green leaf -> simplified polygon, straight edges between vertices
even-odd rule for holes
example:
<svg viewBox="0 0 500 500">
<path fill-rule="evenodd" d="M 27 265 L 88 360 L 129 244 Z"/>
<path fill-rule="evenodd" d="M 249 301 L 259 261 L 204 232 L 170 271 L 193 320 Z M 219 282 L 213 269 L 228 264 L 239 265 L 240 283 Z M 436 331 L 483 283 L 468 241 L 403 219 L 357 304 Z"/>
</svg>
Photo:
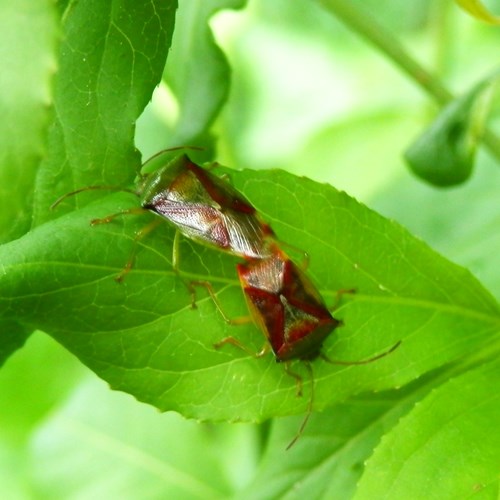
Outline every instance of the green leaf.
<svg viewBox="0 0 500 500">
<path fill-rule="evenodd" d="M 50 118 L 51 92 L 52 81 L 57 65 L 55 55 L 59 38 L 56 14 L 53 2 L 46 0 L 20 0 L 20 2 L 2 2 L 0 6 L 2 25 L 0 32 L 0 58 L 2 65 L 0 76 L 0 133 L 1 141 L 0 156 L 0 243 L 14 239 L 25 233 L 30 227 L 34 187 L 38 163 L 46 153 L 45 137 Z"/>
<path fill-rule="evenodd" d="M 412 144 L 405 152 L 405 158 L 412 171 L 421 178 L 432 184 L 439 186 L 450 186 L 462 183 L 470 177 L 474 165 L 476 152 L 480 137 L 483 131 L 489 106 L 489 99 L 491 92 L 486 91 L 492 89 L 492 78 L 488 78 L 474 87 L 471 91 L 447 105 L 433 122 Z"/>
<path fill-rule="evenodd" d="M 33 206 L 33 193 L 38 165 L 42 157 L 46 155 L 45 137 L 51 116 L 50 104 L 53 77 L 57 66 L 55 54 L 59 40 L 56 12 L 52 1 L 22 0 L 15 3 L 3 1 L 0 7 L 2 26 L 0 33 L 0 58 L 2 62 L 0 77 L 0 168 L 0 243 L 15 239 L 26 233 L 30 228 Z M 24 344 L 31 331 L 14 318 L 0 320 L 0 366 L 15 351 Z"/>
<path fill-rule="evenodd" d="M 455 0 L 457 4 L 463 8 L 466 11 L 477 19 L 481 20 L 490 24 L 499 25 L 500 23 L 500 17 L 492 15 L 480 0 Z"/>
<path fill-rule="evenodd" d="M 303 417 L 290 417 L 280 420 L 274 419 L 270 438 L 258 470 L 250 483 L 243 491 L 242 498 L 284 498 L 288 496 L 314 498 L 351 498 L 363 473 L 365 461 L 370 457 L 381 436 L 397 423 L 399 419 L 409 411 L 417 400 L 428 391 L 429 382 L 434 377 L 428 377 L 401 390 L 386 391 L 379 394 L 363 395 L 334 406 L 323 413 L 312 415 L 302 435 L 293 447 L 286 452 L 286 460 L 283 460 L 283 451 L 299 428 Z"/>
<path fill-rule="evenodd" d="M 88 380 L 75 391 L 70 399 L 48 418 L 44 425 L 40 425 L 33 437 L 30 449 L 37 488 L 48 498 L 66 498 L 71 497 L 92 498 L 159 498 L 214 499 L 226 497 L 229 488 L 223 467 L 226 448 L 220 440 L 220 433 L 195 423 L 186 421 L 176 414 L 161 414 L 150 407 L 139 404 L 126 395 L 117 393 L 110 394 L 105 385 L 94 380 Z M 235 430 L 232 437 L 238 437 Z M 74 475 L 75 466 L 79 472 Z"/>
<path fill-rule="evenodd" d="M 198 293 L 197 309 L 191 309 L 189 291 L 181 279 L 211 281 L 228 316 L 240 316 L 246 312 L 234 269 L 235 259 L 185 241 L 181 249 L 180 277 L 171 270 L 172 229 L 167 225 L 143 243 L 135 267 L 121 286 L 113 280 L 127 261 L 135 229 L 150 220 L 145 216 L 90 228 L 88 221 L 137 204 L 133 195 L 106 196 L 98 202 L 46 224 L 21 239 L 4 246 L 0 251 L 3 270 L 0 279 L 0 314 L 20 316 L 24 323 L 50 333 L 116 389 L 123 390 L 164 410 L 173 409 L 193 418 L 216 420 L 261 420 L 269 417 L 303 412 L 308 405 L 310 381 L 304 380 L 304 398 L 297 398 L 294 380 L 269 355 L 259 360 L 229 345 L 217 352 L 212 344 L 231 334 L 256 352 L 262 344 L 262 336 L 254 326 L 234 327 L 226 324 L 206 294 Z M 316 279 L 326 299 L 333 303 L 337 290 L 356 287 L 357 293 L 334 314 L 346 324 L 327 339 L 323 351 L 333 359 L 361 360 L 385 351 L 401 339 L 402 345 L 388 357 L 364 366 L 332 366 L 319 359 L 314 363 L 315 385 L 314 408 L 321 409 L 356 393 L 398 387 L 429 371 L 480 349 L 500 328 L 500 314 L 498 305 L 469 272 L 445 260 L 393 222 L 384 219 L 334 188 L 278 171 L 256 172 L 245 171 L 233 174 L 236 187 L 247 196 L 284 241 L 300 244 L 311 256 L 310 274 Z M 306 377 L 307 373 L 298 361 L 292 368 Z"/>
<path fill-rule="evenodd" d="M 131 181 L 140 163 L 139 155 L 133 145 L 134 123 L 150 99 L 153 90 L 160 80 L 173 30 L 176 0 L 137 2 L 130 0 L 115 0 L 108 2 L 92 0 L 88 2 L 70 2 L 63 17 L 64 40 L 59 57 L 60 68 L 55 89 L 55 119 L 49 135 L 49 156 L 41 165 L 36 187 L 34 224 L 37 225 L 55 216 L 48 210 L 51 203 L 61 194 L 92 183 L 120 185 Z"/>
<path fill-rule="evenodd" d="M 209 128 L 227 98 L 229 92 L 230 70 L 226 57 L 215 42 L 209 23 L 212 16 L 218 11 L 225 8 L 237 9 L 245 6 L 246 0 L 206 0 L 202 2 L 184 2 L 179 6 L 172 46 L 165 69 L 164 78 L 176 97 L 179 109 L 179 117 L 166 146 L 174 146 L 196 144 L 210 147 L 213 142 Z"/>
<path fill-rule="evenodd" d="M 124 164 L 138 168 L 140 160 L 133 146 L 134 123 L 151 96 L 152 90 L 160 79 L 172 34 L 176 2 L 149 2 L 142 4 L 127 0 L 115 0 L 111 3 L 91 2 L 69 2 L 63 17 L 64 35 L 58 58 L 59 70 L 53 97 L 49 85 L 56 66 L 54 53 L 58 36 L 53 5 L 35 4 L 24 0 L 29 16 L 19 16 L 19 5 L 14 8 L 2 7 L 8 27 L 2 33 L 7 47 L 15 46 L 17 51 L 5 53 L 5 69 L 0 80 L 3 96 L 0 105 L 6 118 L 0 156 L 0 196 L 3 200 L 0 218 L 1 240 L 9 240 L 25 233 L 31 224 L 35 226 L 54 216 L 48 208 L 58 195 L 90 183 L 123 183 L 133 178 L 133 168 L 123 169 Z M 14 339 L 12 326 L 17 319 L 9 318 L 9 328 L 2 331 L 1 362 L 22 343 L 29 333 L 29 328 L 17 326 Z M 47 132 L 51 100 L 54 99 L 54 121 Z M 48 144 L 43 143 L 48 132 Z"/>
<path fill-rule="evenodd" d="M 500 434 L 494 430 L 500 410 L 500 397 L 497 389 L 500 384 L 500 363 L 495 360 L 448 381 L 429 395 L 385 437 L 373 456 L 366 465 L 366 471 L 355 498 L 359 500 L 377 498 L 397 499 L 402 498 L 422 499 L 463 498 L 481 495 L 485 498 L 496 498 L 498 493 L 498 464 L 500 460 Z"/>
<path fill-rule="evenodd" d="M 398 340 L 404 341 L 392 355 L 366 366 L 334 367 L 319 359 L 313 362 L 314 409 L 326 409 L 323 415 L 313 414 L 303 436 L 287 454 L 284 450 L 299 428 L 303 415 L 272 423 L 270 438 L 248 434 L 248 440 L 232 440 L 238 429 L 258 429 L 250 426 L 198 426 L 170 415 L 160 415 L 124 394 L 113 393 L 101 382 L 97 391 L 83 386 L 69 394 L 73 381 L 69 371 L 30 338 L 27 348 L 36 348 L 36 356 L 22 364 L 18 373 L 9 372 L 10 361 L 1 371 L 0 498 L 106 497 L 220 497 L 239 492 L 255 468 L 243 474 L 231 470 L 242 456 L 256 463 L 259 445 L 265 445 L 264 458 L 253 481 L 240 496 L 349 498 L 355 490 L 365 463 L 383 435 L 407 414 L 402 423 L 424 419 L 414 404 L 432 389 L 456 405 L 462 394 L 456 386 L 453 397 L 444 391 L 451 372 L 464 381 L 476 352 L 489 361 L 497 357 L 498 305 L 470 273 L 444 260 L 398 226 L 382 218 L 332 188 L 277 172 L 256 173 L 233 173 L 235 185 L 255 204 L 283 240 L 307 251 L 311 257 L 310 272 L 329 303 L 334 303 L 337 288 L 357 288 L 356 296 L 345 296 L 336 314 L 345 323 L 325 341 L 324 351 L 336 359 L 357 360 L 385 351 Z M 107 3 L 109 8 L 85 1 L 100 17 L 93 20 L 80 2 L 63 0 L 53 4 L 64 14 L 61 29 L 64 42 L 56 95 L 47 99 L 46 117 L 50 117 L 50 103 L 56 99 L 56 119 L 48 145 L 43 142 L 48 125 L 33 111 L 34 129 L 19 128 L 6 137 L 15 143 L 40 137 L 42 165 L 35 185 L 34 169 L 38 161 L 24 162 L 16 170 L 26 185 L 9 181 L 4 192 L 23 208 L 25 225 L 8 235 L 9 241 L 27 232 L 32 210 L 32 187 L 37 188 L 35 230 L 0 249 L 0 359 L 17 347 L 34 328 L 42 327 L 83 361 L 114 386 L 162 408 L 175 408 L 202 419 L 254 420 L 306 411 L 313 395 L 308 370 L 298 361 L 290 367 L 304 378 L 304 397 L 297 398 L 295 383 L 270 356 L 258 360 L 228 345 L 216 353 L 212 343 L 232 334 L 256 352 L 264 341 L 256 326 L 228 327 L 202 289 L 198 293 L 198 310 L 190 309 L 190 296 L 182 280 L 205 279 L 211 280 L 226 312 L 233 317 L 246 313 L 235 272 L 235 259 L 183 241 L 180 277 L 171 272 L 172 229 L 166 225 L 142 242 L 134 269 L 121 286 L 113 280 L 127 262 L 135 232 L 153 217 L 118 219 L 111 224 L 90 228 L 89 220 L 137 205 L 134 196 L 85 192 L 48 214 L 48 206 L 61 194 L 89 184 L 129 184 L 141 162 L 132 145 L 132 126 L 161 73 L 173 17 L 154 27 L 155 13 L 165 12 L 160 4 Z M 494 177 L 488 179 L 490 211 L 481 196 L 467 212 L 458 209 L 470 192 L 463 192 L 449 221 L 421 215 L 429 205 L 443 210 L 442 196 L 430 203 L 399 203 L 395 214 L 411 210 L 457 251 L 447 254 L 459 259 L 464 247 L 472 258 L 460 260 L 477 273 L 474 255 L 481 254 L 481 281 L 497 291 L 496 240 Z M 423 466 L 432 478 L 446 457 L 466 457 L 484 435 L 468 433 L 473 443 L 448 441 Z M 204 100 L 196 99 L 200 114 L 188 126 L 205 141 L 211 113 L 227 74 L 227 67 Z M 180 76 L 204 77 L 204 61 L 193 48 L 180 63 Z M 120 45 L 115 26 L 132 41 L 140 72 L 127 58 L 127 44 Z M 481 422 L 484 428 L 496 429 L 498 411 L 490 411 Z M 407 441 L 393 441 L 395 457 L 405 456 Z M 179 92 L 187 106 L 198 90 L 191 80 L 191 94 Z M 486 399 L 485 377 L 472 380 Z M 195 32 L 206 30 L 206 19 L 200 11 Z M 199 71 L 183 72 L 183 65 L 196 59 Z M 478 482 L 473 487 L 488 497 L 496 494 Z M 428 411 L 443 417 L 438 398 Z M 375 394 L 365 393 L 403 385 L 412 380 L 412 385 Z M 444 224 L 454 221 L 456 233 L 442 231 Z M 36 31 L 33 36 L 54 35 L 54 30 Z M 343 42 L 336 35 L 331 40 L 337 51 Z M 330 26 L 318 20 L 318 28 L 330 33 Z M 34 66 L 44 59 L 33 50 Z M 480 213 L 483 231 L 473 224 Z M 129 12 L 134 28 L 122 19 Z M 497 377 L 489 377 L 493 395 Z M 358 54 L 349 53 L 347 59 L 360 61 Z M 470 461 L 478 477 L 484 472 Z M 464 391 L 470 404 L 473 388 Z M 12 219 L 1 222 L 9 232 Z M 229 454 L 223 442 L 234 444 Z M 89 63 L 87 80 L 81 74 Z M 84 210 L 71 211 L 92 201 Z M 297 8 L 307 10 L 306 1 Z"/>
</svg>

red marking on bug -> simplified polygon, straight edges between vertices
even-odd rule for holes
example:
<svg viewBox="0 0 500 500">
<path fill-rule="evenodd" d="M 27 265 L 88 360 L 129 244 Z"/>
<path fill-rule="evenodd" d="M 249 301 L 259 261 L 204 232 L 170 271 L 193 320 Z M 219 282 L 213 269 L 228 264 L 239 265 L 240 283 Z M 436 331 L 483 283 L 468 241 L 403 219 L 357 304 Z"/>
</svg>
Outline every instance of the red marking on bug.
<svg viewBox="0 0 500 500">
<path fill-rule="evenodd" d="M 212 175 L 207 171 L 188 159 L 184 168 L 188 169 L 194 173 L 212 199 L 223 207 L 229 208 L 240 212 L 252 215 L 256 214 L 256 209 L 237 191 L 230 185 L 224 182 L 223 180 Z"/>
</svg>

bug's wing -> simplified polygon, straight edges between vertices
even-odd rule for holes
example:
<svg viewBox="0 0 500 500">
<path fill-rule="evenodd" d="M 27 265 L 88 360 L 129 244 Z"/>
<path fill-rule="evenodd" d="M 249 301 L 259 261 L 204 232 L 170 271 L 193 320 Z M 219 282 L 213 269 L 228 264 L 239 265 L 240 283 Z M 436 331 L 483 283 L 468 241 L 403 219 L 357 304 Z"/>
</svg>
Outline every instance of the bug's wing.
<svg viewBox="0 0 500 500">
<path fill-rule="evenodd" d="M 232 252 L 249 258 L 262 258 L 271 256 L 270 249 L 268 244 L 269 238 L 261 223 L 256 216 L 231 210 L 224 210 L 222 213 L 223 223 L 229 236 L 230 246 Z"/>
</svg>

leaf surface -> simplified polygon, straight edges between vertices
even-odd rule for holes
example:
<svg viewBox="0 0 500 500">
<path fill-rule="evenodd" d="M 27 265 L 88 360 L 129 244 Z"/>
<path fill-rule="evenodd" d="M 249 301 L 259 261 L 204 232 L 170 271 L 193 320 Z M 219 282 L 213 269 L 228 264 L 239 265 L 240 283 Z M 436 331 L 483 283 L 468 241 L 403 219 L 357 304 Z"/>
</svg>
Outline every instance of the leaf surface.
<svg viewBox="0 0 500 500">
<path fill-rule="evenodd" d="M 410 498 L 419 499 L 464 498 L 478 495 L 484 498 L 495 498 L 498 493 L 498 464 L 500 460 L 500 434 L 492 431 L 492 422 L 496 422 L 500 409 L 500 398 L 498 390 L 491 390 L 500 386 L 500 364 L 495 360 L 450 380 L 435 390 L 419 403 L 413 412 L 403 419 L 382 441 L 380 446 L 367 464 L 366 470 L 355 499 L 382 498 Z M 420 479 L 415 482 L 416 474 Z"/>
<path fill-rule="evenodd" d="M 0 76 L 0 133 L 1 141 L 0 158 L 0 243 L 19 237 L 29 229 L 33 205 L 33 194 L 38 164 L 47 151 L 45 142 L 47 130 L 51 117 L 52 91 L 53 77 L 57 67 L 56 54 L 59 38 L 56 13 L 53 2 L 45 0 L 20 0 L 20 2 L 3 2 L 0 6 L 0 14 L 2 21 L 2 29 L 0 33 L 0 58 L 2 65 Z"/>
<path fill-rule="evenodd" d="M 113 195 L 42 226 L 25 237 L 1 248 L 0 310 L 4 315 L 17 314 L 26 323 L 50 333 L 110 384 L 164 410 L 173 409 L 193 418 L 217 420 L 259 420 L 272 416 L 303 412 L 307 405 L 309 383 L 305 377 L 305 398 L 297 398 L 294 380 L 269 355 L 259 360 L 229 345 L 216 352 L 212 345 L 227 335 L 235 336 L 256 353 L 264 340 L 254 325 L 228 326 L 206 294 L 198 293 L 197 309 L 191 309 L 189 292 L 182 280 L 207 280 L 213 283 L 220 301 L 229 317 L 246 313 L 234 267 L 236 259 L 186 241 L 181 247 L 181 276 L 171 270 L 172 229 L 166 225 L 143 243 L 135 268 L 120 286 L 113 279 L 126 263 L 135 230 L 150 220 L 148 215 L 91 228 L 88 221 L 137 204 L 133 195 Z M 393 222 L 388 221 L 334 188 L 278 171 L 256 173 L 247 171 L 232 174 L 236 186 L 252 201 L 282 239 L 307 249 L 311 258 L 310 272 L 327 300 L 333 303 L 338 289 L 356 288 L 356 294 L 343 302 L 335 315 L 345 323 L 325 341 L 324 351 L 330 358 L 359 361 L 385 351 L 401 339 L 402 345 L 388 357 L 364 366 L 333 366 L 319 359 L 313 363 L 316 387 L 315 406 L 318 410 L 359 392 L 386 389 L 402 385 L 431 370 L 477 350 L 492 339 L 500 324 L 498 304 L 469 272 L 445 260 Z M 295 370 L 308 377 L 298 362 Z"/>
<path fill-rule="evenodd" d="M 211 147 L 213 142 L 210 131 L 211 124 L 227 98 L 231 75 L 226 57 L 216 43 L 209 24 L 212 17 L 219 10 L 225 8 L 237 9 L 245 6 L 246 0 L 206 0 L 202 2 L 184 2 L 180 4 L 176 22 L 176 27 L 172 42 L 172 48 L 165 67 L 164 80 L 171 88 L 177 100 L 179 117 L 168 140 L 168 147 L 194 144 Z"/>
<path fill-rule="evenodd" d="M 55 119 L 49 134 L 49 155 L 40 168 L 36 188 L 34 226 L 55 217 L 48 209 L 58 196 L 90 184 L 122 185 L 132 180 L 139 167 L 140 157 L 133 145 L 134 123 L 143 110 L 160 79 L 173 32 L 175 11 L 177 4 L 176 0 L 136 2 L 132 0 L 114 0 L 110 2 L 92 1 L 88 2 L 69 2 L 63 17 L 63 28 L 65 35 L 59 54 L 59 69 L 55 91 Z"/>
</svg>

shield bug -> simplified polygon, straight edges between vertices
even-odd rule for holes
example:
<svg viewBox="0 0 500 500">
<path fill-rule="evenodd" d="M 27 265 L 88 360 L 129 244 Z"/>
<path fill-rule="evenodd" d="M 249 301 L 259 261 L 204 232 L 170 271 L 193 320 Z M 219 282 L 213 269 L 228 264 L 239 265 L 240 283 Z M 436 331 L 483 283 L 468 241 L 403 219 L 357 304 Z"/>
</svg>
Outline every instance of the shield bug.
<svg viewBox="0 0 500 500">
<path fill-rule="evenodd" d="M 237 265 L 237 271 L 250 315 L 250 319 L 262 330 L 277 362 L 286 362 L 296 359 L 304 361 L 311 361 L 319 357 L 332 364 L 355 365 L 370 363 L 388 354 L 399 346 L 399 342 L 387 351 L 371 358 L 357 361 L 332 360 L 321 352 L 323 342 L 343 322 L 333 317 L 330 310 L 337 307 L 328 308 L 316 287 L 302 269 L 293 262 L 285 252 L 281 250 L 276 242 L 268 245 L 272 253 L 270 257 L 259 259 L 249 259 Z M 234 324 L 247 323 L 246 318 L 230 319 L 224 312 L 210 284 L 205 282 L 196 282 L 196 284 L 206 286 L 216 306 L 227 323 Z M 233 337 L 227 337 L 215 344 L 216 349 L 228 343 L 249 351 Z M 340 290 L 338 297 L 347 293 L 354 293 L 354 290 Z M 255 356 L 260 356 L 268 352 L 265 348 Z"/>
<path fill-rule="evenodd" d="M 176 157 L 154 173 L 146 176 L 139 188 L 142 207 L 155 213 L 174 224 L 182 234 L 196 241 L 236 255 L 248 258 L 262 258 L 270 255 L 267 242 L 274 237 L 274 233 L 268 225 L 261 220 L 254 207 L 231 185 L 190 160 L 187 155 L 181 155 Z"/>
<path fill-rule="evenodd" d="M 319 355 L 323 341 L 341 322 L 332 316 L 318 291 L 306 274 L 275 244 L 272 256 L 266 259 L 252 260 L 237 265 L 237 271 L 251 316 L 264 333 L 278 361 L 286 361 L 292 359 L 313 359 Z"/>
<path fill-rule="evenodd" d="M 120 216 L 138 214 L 148 211 L 152 212 L 174 225 L 179 233 L 197 242 L 237 256 L 254 259 L 270 256 L 269 243 L 274 240 L 274 234 L 269 225 L 262 221 L 256 210 L 246 198 L 227 182 L 193 162 L 186 154 L 174 154 L 170 151 L 164 151 L 150 159 L 144 166 L 160 163 L 159 168 L 141 177 L 135 190 L 121 188 L 113 186 L 91 186 L 74 191 L 59 198 L 52 206 L 52 209 L 68 197 L 85 191 L 99 189 L 132 192 L 140 198 L 140 207 L 136 207 L 91 221 L 92 225 L 108 223 Z M 154 222 L 137 233 L 132 254 L 124 270 L 117 279 L 121 280 L 131 268 L 137 242 L 157 226 Z M 178 259 L 178 237 L 174 241 L 173 257 L 172 261 L 176 270 Z"/>
<path fill-rule="evenodd" d="M 285 362 L 285 371 L 296 380 L 298 396 L 302 394 L 302 377 L 289 369 L 290 360 L 298 359 L 305 362 L 311 379 L 311 392 L 306 416 L 296 435 L 287 448 L 291 447 L 301 435 L 311 414 L 314 397 L 314 380 L 311 361 L 319 357 L 332 364 L 351 365 L 358 365 L 370 363 L 384 357 L 399 346 L 399 342 L 386 351 L 371 358 L 357 361 L 332 360 L 321 352 L 323 342 L 342 322 L 334 318 L 314 284 L 308 277 L 276 244 L 271 244 L 272 257 L 261 259 L 253 259 L 237 265 L 237 271 L 250 314 L 254 322 L 263 332 L 278 362 Z M 234 337 L 227 337 L 214 346 L 219 347 L 228 343 L 244 348 Z M 265 347 L 257 356 L 265 354 Z"/>
<path fill-rule="evenodd" d="M 368 359 L 357 361 L 346 361 L 330 359 L 321 352 L 323 341 L 343 322 L 333 317 L 330 311 L 336 309 L 336 304 L 332 307 L 328 307 L 313 282 L 300 267 L 296 265 L 284 251 L 279 247 L 277 242 L 269 243 L 269 249 L 272 253 L 270 257 L 259 259 L 249 259 L 237 265 L 237 271 L 251 319 L 263 332 L 277 362 L 285 362 L 297 359 L 305 361 L 311 361 L 318 357 L 335 364 L 353 365 L 370 363 L 391 352 L 398 346 L 399 342 L 388 351 Z M 217 307 L 226 321 L 235 324 L 240 324 L 244 322 L 241 317 L 234 320 L 229 319 L 222 309 L 210 285 L 206 283 L 199 283 L 207 287 Z M 243 347 L 234 337 L 228 337 L 216 343 L 216 348 L 228 343 Z M 338 299 L 345 294 L 354 294 L 355 290 L 342 290 L 337 293 Z M 263 348 L 262 355 L 267 351 Z"/>
</svg>

